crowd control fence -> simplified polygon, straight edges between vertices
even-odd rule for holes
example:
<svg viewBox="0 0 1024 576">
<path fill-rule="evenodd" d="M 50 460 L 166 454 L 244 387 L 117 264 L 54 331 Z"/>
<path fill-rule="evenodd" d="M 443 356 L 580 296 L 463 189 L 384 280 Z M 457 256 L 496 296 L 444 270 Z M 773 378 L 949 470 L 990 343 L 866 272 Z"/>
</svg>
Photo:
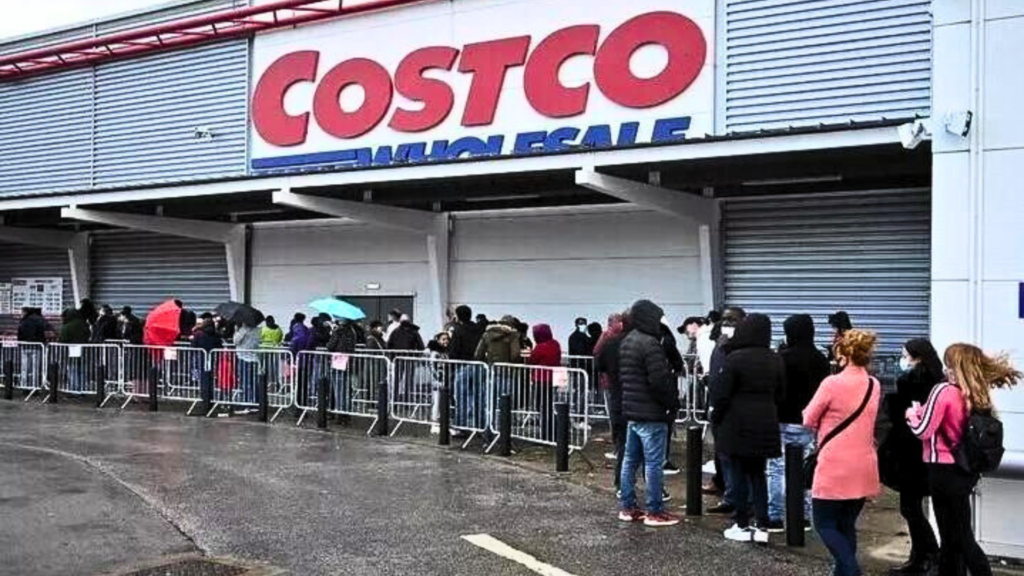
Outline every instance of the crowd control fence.
<svg viewBox="0 0 1024 576">
<path fill-rule="evenodd" d="M 47 375 L 47 386 L 51 391 L 55 389 L 61 394 L 74 395 L 94 395 L 101 391 L 107 400 L 120 391 L 121 383 L 122 348 L 115 344 L 50 344 L 46 350 L 46 360 L 49 366 L 53 366 L 52 374 Z M 55 383 L 48 380 L 51 376 L 56 379 Z"/>
<path fill-rule="evenodd" d="M 375 418 L 371 430 L 376 422 L 378 397 L 381 387 L 386 387 L 390 381 L 391 363 L 384 355 L 352 354 L 311 351 L 303 351 L 298 355 L 295 368 L 296 406 L 300 412 L 298 424 L 302 423 L 309 412 L 318 410 L 323 400 L 330 414 Z M 320 399 L 321 381 L 326 378 L 325 398 Z"/>
<path fill-rule="evenodd" d="M 487 365 L 481 362 L 459 361 L 422 357 L 399 357 L 394 360 L 392 371 L 392 385 L 390 395 L 390 414 L 399 424 L 392 432 L 393 436 L 404 423 L 440 426 L 442 409 L 448 411 L 449 429 L 467 432 L 468 437 L 462 446 L 467 446 L 477 435 L 485 432 L 489 425 L 489 395 L 490 373 Z"/>
<path fill-rule="evenodd" d="M 150 394 L 150 385 L 155 383 L 158 398 L 168 400 L 190 402 L 189 415 L 201 400 L 204 377 L 209 365 L 208 355 L 204 349 L 194 348 L 132 345 L 123 345 L 123 379 L 121 385 L 121 392 L 125 397 L 122 409 L 136 399 L 147 398 Z"/>
<path fill-rule="evenodd" d="M 14 380 L 14 388 L 27 393 L 26 401 L 45 388 L 46 348 L 42 343 L 11 341 L 3 341 L 0 350 L 0 368 L 5 367 L 9 361 L 12 367 L 12 376 Z"/>
<path fill-rule="evenodd" d="M 276 349 L 230 350 L 212 350 L 209 356 L 209 367 L 212 377 L 212 407 L 207 415 L 211 415 L 223 406 L 247 409 L 258 408 L 265 393 L 267 405 L 276 411 L 270 421 L 275 420 L 282 411 L 294 405 L 296 371 L 294 367 L 294 359 L 290 351 Z"/>
<path fill-rule="evenodd" d="M 491 384 L 488 404 L 492 407 L 490 423 L 492 432 L 497 435 L 498 416 L 497 412 L 498 400 L 502 395 L 510 395 L 512 405 L 512 438 L 538 444 L 554 446 L 556 438 L 555 407 L 557 403 L 567 403 L 569 407 L 570 429 L 569 447 L 573 450 L 581 450 L 587 443 L 591 429 L 589 420 L 586 391 L 590 388 L 588 374 L 580 368 L 531 366 L 516 364 L 494 364 L 491 368 Z"/>
</svg>

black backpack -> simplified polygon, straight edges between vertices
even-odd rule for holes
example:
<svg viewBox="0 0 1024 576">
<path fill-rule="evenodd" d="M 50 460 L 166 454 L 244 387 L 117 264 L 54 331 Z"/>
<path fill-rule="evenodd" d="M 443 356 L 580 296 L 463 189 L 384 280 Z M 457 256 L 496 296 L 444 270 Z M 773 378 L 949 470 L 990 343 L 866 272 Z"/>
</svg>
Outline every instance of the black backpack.
<svg viewBox="0 0 1024 576">
<path fill-rule="evenodd" d="M 969 417 L 960 443 L 955 452 L 955 459 L 957 464 L 966 471 L 973 474 L 981 474 L 995 471 L 1000 465 L 1004 453 L 1003 440 L 1003 426 L 1000 420 L 989 411 L 972 411 Z"/>
</svg>

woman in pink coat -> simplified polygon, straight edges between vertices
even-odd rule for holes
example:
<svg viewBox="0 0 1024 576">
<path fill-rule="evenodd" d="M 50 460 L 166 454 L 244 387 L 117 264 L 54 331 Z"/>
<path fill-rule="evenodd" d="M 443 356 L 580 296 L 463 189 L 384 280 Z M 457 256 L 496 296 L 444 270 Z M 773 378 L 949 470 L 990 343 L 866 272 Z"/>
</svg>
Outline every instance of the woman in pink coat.
<svg viewBox="0 0 1024 576">
<path fill-rule="evenodd" d="M 851 329 L 845 333 L 835 347 L 836 360 L 843 369 L 840 374 L 825 379 L 804 412 L 804 426 L 815 430 L 819 448 L 818 463 L 812 487 L 814 525 L 821 539 L 835 559 L 835 576 L 859 576 L 861 572 L 857 559 L 856 522 L 867 499 L 879 495 L 880 487 L 874 433 L 874 429 L 880 401 L 880 384 L 866 372 L 877 341 L 874 333 Z M 850 424 L 824 443 L 830 433 L 851 417 Z"/>
</svg>

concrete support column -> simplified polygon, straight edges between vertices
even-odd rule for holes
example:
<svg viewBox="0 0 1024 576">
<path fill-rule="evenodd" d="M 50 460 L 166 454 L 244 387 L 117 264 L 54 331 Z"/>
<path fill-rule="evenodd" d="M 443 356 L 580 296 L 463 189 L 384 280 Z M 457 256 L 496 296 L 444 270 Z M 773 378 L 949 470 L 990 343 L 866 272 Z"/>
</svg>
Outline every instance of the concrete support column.
<svg viewBox="0 0 1024 576">
<path fill-rule="evenodd" d="M 443 327 L 446 322 L 446 311 L 449 305 L 450 257 L 451 222 L 449 213 L 443 213 L 435 217 L 434 232 L 427 235 L 427 247 L 435 306 L 433 316 L 439 327 Z"/>
</svg>

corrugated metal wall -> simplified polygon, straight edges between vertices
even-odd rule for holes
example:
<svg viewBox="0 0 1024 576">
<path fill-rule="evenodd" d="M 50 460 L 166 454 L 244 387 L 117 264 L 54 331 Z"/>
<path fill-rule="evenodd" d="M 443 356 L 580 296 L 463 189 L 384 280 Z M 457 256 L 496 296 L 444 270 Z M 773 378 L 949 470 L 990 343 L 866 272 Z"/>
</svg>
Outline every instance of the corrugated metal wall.
<svg viewBox="0 0 1024 576">
<path fill-rule="evenodd" d="M 246 153 L 248 46 L 245 41 L 217 44 L 114 63 L 96 68 L 95 163 L 94 176 L 97 187 L 227 176 L 244 173 Z M 197 140 L 194 136 L 195 128 L 212 129 L 213 140 Z"/>
<path fill-rule="evenodd" d="M 928 336 L 929 328 L 931 211 L 929 189 L 867 192 L 848 195 L 810 195 L 729 200 L 722 202 L 722 229 L 724 237 L 724 278 L 726 303 L 772 316 L 777 339 L 782 336 L 782 323 L 790 314 L 805 313 L 813 315 L 818 326 L 818 342 L 824 344 L 832 336 L 826 317 L 837 310 L 847 310 L 855 327 L 878 330 L 881 352 L 896 353 L 908 338 Z"/>
<path fill-rule="evenodd" d="M 724 38 L 719 41 L 724 48 L 724 73 L 719 79 L 725 94 L 724 108 L 719 117 L 726 132 L 843 122 L 913 117 L 930 113 L 931 28 L 930 0 L 724 0 Z"/>
<path fill-rule="evenodd" d="M 248 71 L 248 40 L 237 40 L 88 68 L 0 84 L 0 197 L 75 191 L 246 174 Z M 248 4 L 245 0 L 205 0 L 172 6 L 161 11 L 137 14 L 126 18 L 64 30 L 36 38 L 0 44 L 0 52 L 12 52 L 159 22 Z M 195 140 L 195 128 L 211 128 L 215 137 L 210 141 Z"/>
<path fill-rule="evenodd" d="M 63 295 L 64 309 L 74 305 L 74 293 L 71 277 L 69 256 L 67 250 L 12 244 L 0 243 L 0 254 L 4 254 L 0 261 L 0 282 L 10 282 L 14 278 L 54 278 L 59 277 L 63 279 Z M 0 316 L 0 332 L 7 333 L 16 331 L 20 316 L 20 310 L 14 310 L 10 316 Z M 48 318 L 55 327 L 59 326 L 59 318 Z"/>
<path fill-rule="evenodd" d="M 230 292 L 225 249 L 223 245 L 195 240 L 135 231 L 95 232 L 91 245 L 91 297 L 98 304 L 109 304 L 116 309 L 124 305 L 130 305 L 140 317 L 157 305 L 169 299 L 180 298 L 188 308 L 200 312 L 209 310 L 230 299 Z"/>
</svg>

